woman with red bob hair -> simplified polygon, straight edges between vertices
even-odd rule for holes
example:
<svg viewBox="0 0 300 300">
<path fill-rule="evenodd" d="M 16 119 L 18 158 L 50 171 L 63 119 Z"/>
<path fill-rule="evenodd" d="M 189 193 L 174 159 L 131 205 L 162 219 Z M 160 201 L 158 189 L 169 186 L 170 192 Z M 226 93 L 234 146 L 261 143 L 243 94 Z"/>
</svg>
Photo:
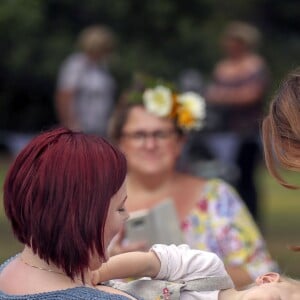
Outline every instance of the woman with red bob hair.
<svg viewBox="0 0 300 300">
<path fill-rule="evenodd" d="M 4 186 L 4 203 L 5 211 L 11 223 L 15 235 L 24 246 L 24 250 L 1 266 L 0 275 L 0 298 L 5 300 L 7 295 L 18 295 L 18 299 L 81 299 L 136 299 L 127 294 L 111 287 L 101 285 L 92 289 L 90 272 L 100 267 L 107 259 L 107 248 L 111 240 L 122 227 L 128 216 L 125 206 L 125 201 L 127 197 L 125 182 L 127 169 L 126 160 L 123 154 L 102 138 L 77 132 L 62 128 L 57 128 L 41 134 L 31 141 L 18 156 L 8 172 Z"/>
</svg>

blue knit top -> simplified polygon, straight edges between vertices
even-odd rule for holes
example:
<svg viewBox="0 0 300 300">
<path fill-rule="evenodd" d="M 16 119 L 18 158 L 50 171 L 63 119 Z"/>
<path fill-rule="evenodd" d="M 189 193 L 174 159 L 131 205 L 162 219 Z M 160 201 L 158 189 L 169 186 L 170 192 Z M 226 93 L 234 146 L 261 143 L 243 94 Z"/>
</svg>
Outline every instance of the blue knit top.
<svg viewBox="0 0 300 300">
<path fill-rule="evenodd" d="M 91 299 L 95 300 L 99 299 L 104 300 L 128 300 L 129 298 L 121 295 L 113 294 L 98 290 L 93 288 L 82 286 L 83 287 L 78 287 L 61 290 L 54 291 L 35 294 L 23 295 L 10 295 L 5 293 L 0 290 L 0 300 L 25 300 L 36 299 L 57 300 L 62 299 L 66 300 L 77 299 Z M 0 266 L 0 274 L 2 271 L 8 263 L 12 261 L 16 257 L 12 257 L 5 262 Z"/>
</svg>

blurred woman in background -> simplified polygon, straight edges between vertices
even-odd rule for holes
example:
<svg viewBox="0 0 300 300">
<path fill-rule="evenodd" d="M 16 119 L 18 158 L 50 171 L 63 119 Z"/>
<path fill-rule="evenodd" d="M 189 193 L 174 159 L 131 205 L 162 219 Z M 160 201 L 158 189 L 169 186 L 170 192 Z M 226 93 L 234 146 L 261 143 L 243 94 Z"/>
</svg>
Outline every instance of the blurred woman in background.
<svg viewBox="0 0 300 300">
<path fill-rule="evenodd" d="M 127 187 L 128 195 L 128 211 L 132 212 L 153 207 L 167 198 L 172 198 L 178 215 L 185 241 L 191 248 L 211 251 L 216 253 L 223 261 L 236 286 L 241 286 L 249 283 L 258 275 L 277 269 L 277 265 L 272 260 L 268 252 L 264 241 L 254 221 L 236 191 L 224 181 L 217 179 L 208 180 L 177 171 L 176 165 L 185 142 L 185 132 L 202 127 L 205 114 L 204 99 L 193 93 L 177 94 L 165 85 L 158 84 L 150 87 L 142 86 L 137 87 L 125 94 L 114 114 L 110 126 L 110 137 L 120 148 L 126 156 L 128 165 Z M 116 241 L 120 243 L 113 248 L 115 253 L 134 250 L 136 245 L 131 244 L 125 246 L 121 241 Z"/>
<path fill-rule="evenodd" d="M 229 165 L 237 166 L 239 171 L 239 176 L 235 184 L 237 190 L 245 202 L 248 208 L 257 222 L 261 221 L 259 218 L 259 207 L 257 191 L 255 184 L 255 172 L 257 164 L 260 160 L 259 123 L 262 117 L 263 107 L 263 101 L 267 91 L 269 83 L 269 72 L 265 61 L 262 56 L 257 53 L 257 48 L 261 40 L 261 35 L 257 28 L 250 24 L 238 21 L 229 23 L 226 27 L 221 38 L 221 44 L 224 56 L 216 65 L 213 72 L 212 83 L 208 86 L 205 96 L 209 105 L 216 116 L 217 124 L 208 135 L 206 142 L 207 147 L 212 153 L 215 158 Z"/>
<path fill-rule="evenodd" d="M 116 44 L 115 35 L 111 29 L 103 25 L 93 25 L 83 29 L 80 33 L 78 39 L 78 51 L 67 57 L 60 67 L 55 98 L 55 106 L 59 123 L 68 128 L 98 135 L 105 136 L 107 129 L 107 123 L 114 106 L 114 100 L 116 93 L 116 83 L 114 78 L 110 72 L 109 63 Z"/>
</svg>

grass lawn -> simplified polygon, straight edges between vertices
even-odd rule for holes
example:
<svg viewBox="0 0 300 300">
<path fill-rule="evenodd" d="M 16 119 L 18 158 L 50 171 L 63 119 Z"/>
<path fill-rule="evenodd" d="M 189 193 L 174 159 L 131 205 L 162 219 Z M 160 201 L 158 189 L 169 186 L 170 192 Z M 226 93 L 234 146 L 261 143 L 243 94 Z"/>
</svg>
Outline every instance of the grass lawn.
<svg viewBox="0 0 300 300">
<path fill-rule="evenodd" d="M 300 257 L 300 253 L 295 253 L 288 250 L 287 246 L 293 244 L 300 244 L 299 231 L 298 227 L 300 224 L 300 190 L 289 190 L 282 187 L 274 180 L 269 176 L 263 165 L 257 169 L 257 183 L 260 189 L 261 199 L 261 213 L 263 221 L 262 226 L 264 235 L 272 255 L 278 262 L 283 272 L 287 275 L 300 279 L 300 271 L 298 264 Z M 4 215 L 2 202 L 1 200 L 0 211 L 0 262 L 7 258 L 21 249 L 19 244 L 17 243 L 10 230 L 9 225 Z M 3 178 L 7 170 L 9 163 L 9 159 L 0 156 L 0 184 L 3 185 Z M 295 174 L 284 172 L 284 176 L 294 183 L 300 183 L 300 174 Z M 2 199 L 2 190 L 0 194 L 0 199 Z"/>
<path fill-rule="evenodd" d="M 3 207 L 2 196 L 2 192 L 3 180 L 6 172 L 9 165 L 10 160 L 9 159 L 6 155 L 0 155 L 0 185 L 1 183 L 0 197 L 1 201 L 0 206 L 0 264 L 5 259 L 16 253 L 20 249 L 20 245 L 13 236 L 12 232 L 11 232 L 9 224 L 4 214 Z"/>
<path fill-rule="evenodd" d="M 272 255 L 278 262 L 284 274 L 300 279 L 300 271 L 298 264 L 300 257 L 300 253 L 296 253 L 289 250 L 287 246 L 291 245 L 300 244 L 299 228 L 300 220 L 300 190 L 293 190 L 287 189 L 281 186 L 272 178 L 268 174 L 264 167 L 259 167 L 257 174 L 257 182 L 261 189 L 262 201 L 261 205 L 263 218 L 264 222 L 263 231 Z M 292 183 L 300 185 L 300 174 L 289 172 L 283 172 L 283 177 Z"/>
</svg>

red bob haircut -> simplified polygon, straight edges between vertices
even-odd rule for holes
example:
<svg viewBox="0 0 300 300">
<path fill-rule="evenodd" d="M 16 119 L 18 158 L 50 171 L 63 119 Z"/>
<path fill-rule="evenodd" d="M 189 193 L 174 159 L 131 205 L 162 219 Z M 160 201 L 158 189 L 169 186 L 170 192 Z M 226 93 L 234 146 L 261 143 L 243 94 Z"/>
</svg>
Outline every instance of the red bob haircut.
<svg viewBox="0 0 300 300">
<path fill-rule="evenodd" d="M 52 262 L 64 270 L 67 275 L 73 279 L 77 273 L 83 276 L 83 272 L 88 266 L 91 251 L 96 251 L 100 257 L 104 257 L 105 253 L 104 244 L 104 228 L 111 197 L 119 190 L 124 181 L 127 171 L 126 160 L 123 154 L 102 138 L 73 131 L 63 128 L 58 128 L 43 133 L 33 139 L 18 156 L 9 171 L 4 184 L 4 203 L 5 211 L 12 225 L 14 233 L 20 242 L 31 247 L 41 258 L 48 262 Z"/>
</svg>

